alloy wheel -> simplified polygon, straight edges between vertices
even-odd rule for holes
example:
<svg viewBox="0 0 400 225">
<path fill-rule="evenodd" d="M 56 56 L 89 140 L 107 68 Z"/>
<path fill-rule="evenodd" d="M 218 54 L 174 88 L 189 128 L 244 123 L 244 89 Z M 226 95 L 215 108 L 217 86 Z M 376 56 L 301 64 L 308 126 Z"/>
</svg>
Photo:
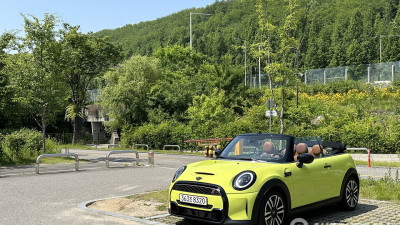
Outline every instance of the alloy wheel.
<svg viewBox="0 0 400 225">
<path fill-rule="evenodd" d="M 267 201 L 266 203 L 264 216 L 265 222 L 266 225 L 279 225 L 283 223 L 285 215 L 285 207 L 283 199 L 280 196 L 276 195 L 271 195 Z"/>
<path fill-rule="evenodd" d="M 353 208 L 357 205 L 358 201 L 358 187 L 357 183 L 353 180 L 351 180 L 347 183 L 345 195 L 346 199 L 346 202 L 349 207 Z"/>
</svg>

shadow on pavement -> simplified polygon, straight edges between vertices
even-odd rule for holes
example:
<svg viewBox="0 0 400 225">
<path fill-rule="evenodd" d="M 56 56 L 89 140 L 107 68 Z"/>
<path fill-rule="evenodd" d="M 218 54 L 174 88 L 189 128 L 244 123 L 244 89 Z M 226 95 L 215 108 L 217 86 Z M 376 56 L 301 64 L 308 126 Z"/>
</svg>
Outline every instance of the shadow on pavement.
<svg viewBox="0 0 400 225">
<path fill-rule="evenodd" d="M 364 203 L 360 203 L 355 210 L 351 211 L 345 211 L 334 205 L 327 206 L 315 209 L 311 211 L 304 212 L 303 214 L 297 214 L 292 218 L 300 217 L 306 219 L 310 224 L 319 223 L 344 223 L 348 221 L 348 219 L 365 214 L 378 208 L 377 205 L 368 204 Z"/>
<path fill-rule="evenodd" d="M 319 223 L 317 224 L 340 223 L 347 223 L 349 219 L 353 217 L 360 216 L 374 210 L 378 208 L 378 206 L 372 204 L 360 203 L 354 211 L 343 211 L 335 205 L 331 205 L 323 207 L 318 208 L 310 211 L 305 211 L 304 213 L 293 215 L 292 219 L 298 218 L 302 218 L 306 220 L 310 224 L 314 224 Z M 173 224 L 180 225 L 199 225 L 206 224 L 208 223 L 194 221 L 186 219 L 178 221 Z"/>
</svg>

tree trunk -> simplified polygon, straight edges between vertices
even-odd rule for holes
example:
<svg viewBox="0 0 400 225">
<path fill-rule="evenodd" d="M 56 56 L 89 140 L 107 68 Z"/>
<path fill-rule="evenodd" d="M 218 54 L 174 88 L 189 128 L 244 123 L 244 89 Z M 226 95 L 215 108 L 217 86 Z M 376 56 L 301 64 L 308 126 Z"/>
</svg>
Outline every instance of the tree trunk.
<svg viewBox="0 0 400 225">
<path fill-rule="evenodd" d="M 285 97 L 283 85 L 282 84 L 281 95 L 281 99 L 282 103 L 281 108 L 280 119 L 280 123 L 281 127 L 280 134 L 283 134 L 284 132 L 284 123 L 283 119 L 284 111 L 284 97 Z"/>
<path fill-rule="evenodd" d="M 42 142 L 43 146 L 42 153 L 45 154 L 46 150 L 46 131 L 47 125 L 42 119 Z"/>
<path fill-rule="evenodd" d="M 77 118 L 76 116 L 73 120 L 73 133 L 72 140 L 72 144 L 76 144 L 75 143 L 77 140 Z"/>
</svg>

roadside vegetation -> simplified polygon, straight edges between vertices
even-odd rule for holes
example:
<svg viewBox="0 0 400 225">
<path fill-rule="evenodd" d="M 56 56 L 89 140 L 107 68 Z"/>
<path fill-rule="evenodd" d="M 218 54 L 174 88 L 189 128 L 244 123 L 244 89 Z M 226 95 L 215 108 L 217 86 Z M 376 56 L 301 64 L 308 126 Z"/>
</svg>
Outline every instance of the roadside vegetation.
<svg viewBox="0 0 400 225">
<path fill-rule="evenodd" d="M 372 199 L 379 200 L 392 201 L 400 204 L 400 180 L 399 169 L 393 170 L 389 169 L 389 174 L 385 175 L 385 177 L 378 180 L 375 180 L 371 178 L 365 179 L 360 179 L 360 198 Z M 392 179 L 391 176 L 392 171 L 395 171 L 395 179 Z"/>
<path fill-rule="evenodd" d="M 377 161 L 371 161 L 371 167 L 398 167 L 396 168 L 400 167 L 400 162 L 393 162 Z M 364 166 L 367 166 L 367 161 L 355 160 L 354 161 L 356 165 Z"/>
</svg>

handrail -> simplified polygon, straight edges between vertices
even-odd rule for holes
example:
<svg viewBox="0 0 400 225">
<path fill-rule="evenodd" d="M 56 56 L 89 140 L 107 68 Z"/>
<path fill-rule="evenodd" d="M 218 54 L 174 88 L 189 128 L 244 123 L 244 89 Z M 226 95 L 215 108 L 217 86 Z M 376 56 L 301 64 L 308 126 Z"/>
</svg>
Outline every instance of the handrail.
<svg viewBox="0 0 400 225">
<path fill-rule="evenodd" d="M 136 157 L 136 165 L 139 166 L 139 153 L 137 151 L 133 150 L 120 150 L 118 151 L 111 151 L 107 153 L 106 158 L 106 167 L 109 168 L 109 158 L 111 154 L 116 154 L 131 153 L 135 153 Z"/>
<path fill-rule="evenodd" d="M 368 148 L 346 148 L 346 150 L 360 151 L 365 150 L 363 151 L 368 151 Z"/>
<path fill-rule="evenodd" d="M 122 147 L 118 144 L 109 144 L 108 147 L 109 150 L 110 148 L 111 147 Z"/>
<path fill-rule="evenodd" d="M 146 150 L 149 150 L 149 146 L 146 144 L 135 144 L 135 146 L 143 146 L 147 148 Z"/>
<path fill-rule="evenodd" d="M 166 148 L 167 147 L 177 147 L 179 151 L 180 150 L 181 150 L 180 146 L 178 145 L 164 145 L 163 148 L 164 151 Z"/>
<path fill-rule="evenodd" d="M 367 161 L 367 168 L 371 168 L 371 149 L 365 148 L 346 148 L 346 150 L 363 151 L 367 151 L 368 156 Z"/>
<path fill-rule="evenodd" d="M 62 154 L 43 154 L 37 157 L 36 162 L 36 174 L 39 174 L 39 166 L 40 160 L 41 158 L 50 157 L 66 157 L 71 156 L 75 157 L 75 171 L 78 172 L 79 168 L 79 156 L 77 154 L 73 153 L 64 153 Z"/>
</svg>

